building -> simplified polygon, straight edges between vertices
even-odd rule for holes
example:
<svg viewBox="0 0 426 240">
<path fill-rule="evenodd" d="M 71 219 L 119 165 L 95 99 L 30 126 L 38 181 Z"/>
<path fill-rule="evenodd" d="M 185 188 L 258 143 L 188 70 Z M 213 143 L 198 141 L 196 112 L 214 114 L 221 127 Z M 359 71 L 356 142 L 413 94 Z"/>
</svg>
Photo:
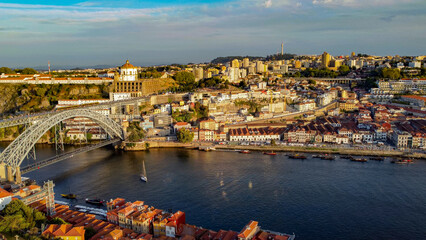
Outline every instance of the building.
<svg viewBox="0 0 426 240">
<path fill-rule="evenodd" d="M 422 108 L 426 106 L 425 105 L 426 97 L 413 95 L 405 95 L 400 98 L 404 101 L 410 102 L 411 103 Z"/>
<path fill-rule="evenodd" d="M 250 64 L 249 58 L 244 58 L 242 63 L 242 67 L 247 68 L 251 65 Z"/>
<path fill-rule="evenodd" d="M 73 227 L 73 225 L 69 224 L 64 224 L 58 225 L 54 224 L 50 224 L 43 232 L 42 235 L 46 237 L 53 238 L 59 238 L 65 240 L 84 240 L 84 238 L 85 230 L 83 226 L 77 227 Z"/>
<path fill-rule="evenodd" d="M 199 81 L 199 80 L 203 79 L 204 75 L 203 68 L 201 67 L 195 67 L 193 70 L 194 78 L 195 76 L 195 81 Z"/>
<path fill-rule="evenodd" d="M 120 67 L 119 74 L 120 72 L 119 80 L 122 81 L 137 81 L 138 79 L 138 68 L 129 63 L 129 60 L 126 60 L 126 63 Z"/>
<path fill-rule="evenodd" d="M 283 129 L 277 128 L 237 128 L 235 129 L 230 129 L 228 135 L 229 135 L 229 139 L 230 141 L 241 142 L 249 142 L 253 141 L 260 142 L 264 142 L 268 141 L 273 140 L 279 141 L 280 140 Z"/>
<path fill-rule="evenodd" d="M 178 122 L 174 124 L 173 129 L 174 127 L 174 132 L 177 133 L 180 129 L 185 128 L 185 129 L 189 129 L 191 128 L 191 124 L 186 122 Z"/>
<path fill-rule="evenodd" d="M 324 52 L 321 56 L 321 62 L 322 66 L 328 68 L 331 60 L 331 55 L 326 52 Z"/>
<path fill-rule="evenodd" d="M 6 205 L 10 203 L 12 200 L 12 196 L 14 195 L 5 190 L 1 188 L 0 189 L 0 211 L 4 209 Z"/>
<path fill-rule="evenodd" d="M 131 99 L 132 97 L 132 93 L 130 92 L 110 92 L 109 94 L 111 102 L 112 101 L 117 101 Z"/>
<path fill-rule="evenodd" d="M 231 61 L 231 67 L 234 68 L 239 68 L 240 67 L 239 60 L 237 59 L 235 59 Z"/>
<path fill-rule="evenodd" d="M 211 119 L 207 119 L 209 120 L 204 120 L 200 122 L 200 129 L 211 130 L 213 130 L 214 131 L 219 129 L 219 122 L 218 124 L 215 120 Z"/>
<path fill-rule="evenodd" d="M 260 228 L 258 225 L 258 222 L 254 221 L 250 221 L 242 230 L 238 235 L 238 240 L 250 240 L 259 232 Z"/>
<path fill-rule="evenodd" d="M 162 127 L 170 126 L 172 122 L 172 120 L 171 116 L 164 114 L 154 115 L 154 126 L 155 128 Z"/>
<path fill-rule="evenodd" d="M 301 112 L 312 110 L 313 110 L 317 107 L 316 106 L 315 102 L 311 101 L 307 101 L 309 102 L 302 102 L 295 105 L 294 106 L 296 109 L 297 110 Z"/>
</svg>

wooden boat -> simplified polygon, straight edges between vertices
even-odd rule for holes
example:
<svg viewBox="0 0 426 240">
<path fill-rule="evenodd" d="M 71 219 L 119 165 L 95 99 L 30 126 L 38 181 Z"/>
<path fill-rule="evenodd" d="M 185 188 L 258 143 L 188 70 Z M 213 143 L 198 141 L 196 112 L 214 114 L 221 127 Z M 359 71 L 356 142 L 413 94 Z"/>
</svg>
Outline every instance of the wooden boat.
<svg viewBox="0 0 426 240">
<path fill-rule="evenodd" d="M 321 159 L 324 160 L 335 160 L 335 157 L 331 155 L 327 155 L 329 154 L 322 156 Z"/>
<path fill-rule="evenodd" d="M 367 162 L 369 161 L 365 158 L 357 158 L 359 159 L 354 158 L 352 159 L 351 160 L 351 161 L 358 162 Z"/>
<path fill-rule="evenodd" d="M 238 153 L 246 154 L 250 154 L 252 152 L 249 150 L 242 150 Z"/>
<path fill-rule="evenodd" d="M 397 160 L 392 160 L 391 163 L 402 164 L 407 164 L 412 163 L 414 162 L 410 159 L 402 159 Z"/>
<path fill-rule="evenodd" d="M 68 194 L 61 194 L 62 197 L 68 199 L 76 199 L 77 197 L 77 195 L 70 193 Z"/>
<path fill-rule="evenodd" d="M 304 155 L 298 154 L 293 154 L 289 155 L 289 158 L 296 159 L 304 159 L 308 158 Z"/>
<path fill-rule="evenodd" d="M 96 205 L 100 206 L 103 205 L 104 201 L 103 201 L 99 199 L 86 199 L 86 203 L 93 204 L 91 205 Z"/>
<path fill-rule="evenodd" d="M 270 152 L 263 152 L 264 155 L 276 155 L 276 153 L 272 151 Z"/>
</svg>

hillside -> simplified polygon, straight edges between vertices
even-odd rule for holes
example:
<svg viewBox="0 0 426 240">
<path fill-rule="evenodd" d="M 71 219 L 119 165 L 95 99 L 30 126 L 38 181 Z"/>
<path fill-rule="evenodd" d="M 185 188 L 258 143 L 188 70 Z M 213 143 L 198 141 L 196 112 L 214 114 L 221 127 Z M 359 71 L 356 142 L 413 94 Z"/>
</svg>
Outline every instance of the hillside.
<svg viewBox="0 0 426 240">
<path fill-rule="evenodd" d="M 38 85 L 16 84 L 0 84 L 0 93 L 2 101 L 0 101 L 0 115 L 6 115 L 21 112 L 34 112 L 52 109 L 59 99 L 91 99 L 108 98 L 108 94 L 110 90 L 111 86 L 107 85 Z"/>
</svg>

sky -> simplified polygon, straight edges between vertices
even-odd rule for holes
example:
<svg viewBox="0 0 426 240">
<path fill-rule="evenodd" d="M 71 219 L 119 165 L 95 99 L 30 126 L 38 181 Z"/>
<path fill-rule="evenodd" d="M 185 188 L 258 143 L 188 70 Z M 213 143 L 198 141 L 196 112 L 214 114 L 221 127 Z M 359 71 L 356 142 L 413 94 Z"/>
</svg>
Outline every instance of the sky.
<svg viewBox="0 0 426 240">
<path fill-rule="evenodd" d="M 103 65 L 119 66 L 123 64 L 127 58 L 135 65 L 145 66 L 176 63 L 195 63 L 208 62 L 217 57 L 238 55 L 265 56 L 279 52 L 283 41 L 285 52 L 301 55 L 321 54 L 324 50 L 333 55 L 349 55 L 351 51 L 376 55 L 426 55 L 426 0 L 229 0 L 180 0 L 176 1 L 164 0 L 81 1 L 73 0 L 45 0 L 31 1 L 21 0 L 13 1 L 3 0 L 0 4 L 0 66 L 17 67 L 32 67 L 47 66 L 48 61 L 55 67 L 69 66 L 76 67 Z"/>
</svg>

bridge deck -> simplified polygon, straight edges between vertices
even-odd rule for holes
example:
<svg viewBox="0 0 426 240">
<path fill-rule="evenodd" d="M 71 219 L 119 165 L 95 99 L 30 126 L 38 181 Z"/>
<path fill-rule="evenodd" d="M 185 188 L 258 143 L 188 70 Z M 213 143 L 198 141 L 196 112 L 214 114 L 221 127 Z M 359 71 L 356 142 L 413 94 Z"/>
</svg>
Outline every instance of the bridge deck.
<svg viewBox="0 0 426 240">
<path fill-rule="evenodd" d="M 66 159 L 71 158 L 79 154 L 90 151 L 94 149 L 102 147 L 111 144 L 121 141 L 121 139 L 117 138 L 114 139 L 105 141 L 104 141 L 100 143 L 87 146 L 79 148 L 73 151 L 61 154 L 32 164 L 26 166 L 21 168 L 21 174 L 24 174 L 38 169 L 58 162 L 62 161 Z"/>
</svg>

